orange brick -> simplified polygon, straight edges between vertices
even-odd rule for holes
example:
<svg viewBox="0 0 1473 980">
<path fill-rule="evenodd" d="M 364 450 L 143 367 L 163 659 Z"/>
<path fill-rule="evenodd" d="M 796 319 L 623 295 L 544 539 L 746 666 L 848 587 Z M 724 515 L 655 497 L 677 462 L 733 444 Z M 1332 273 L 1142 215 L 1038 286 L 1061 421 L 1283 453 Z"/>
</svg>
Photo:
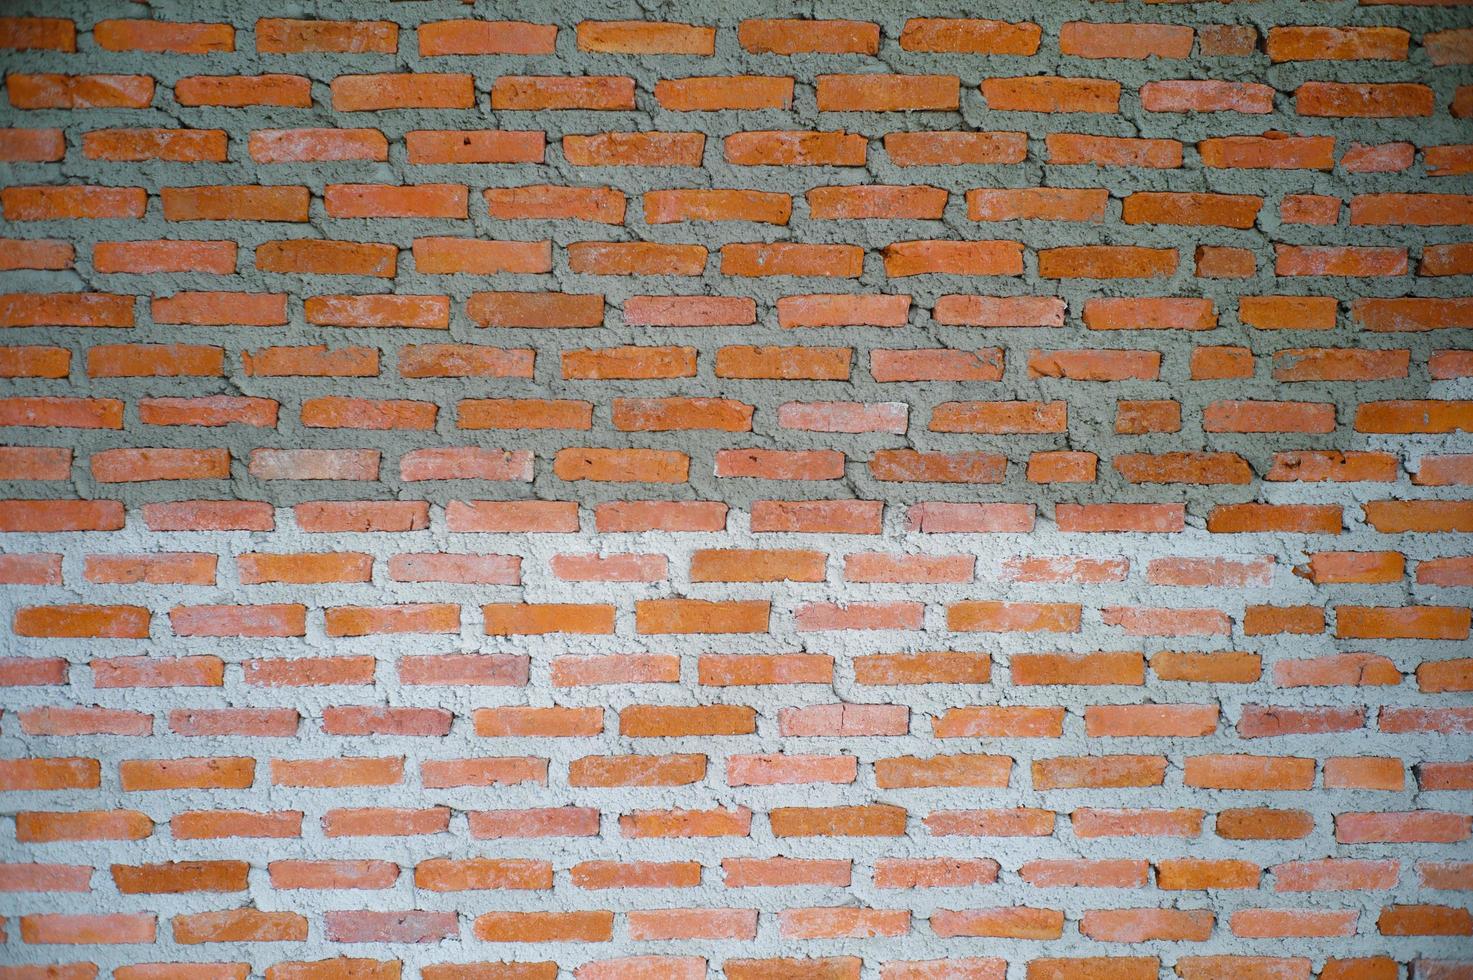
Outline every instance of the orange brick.
<svg viewBox="0 0 1473 980">
<path fill-rule="evenodd" d="M 748 52 L 787 55 L 810 53 L 819 54 L 875 54 L 881 38 L 878 24 L 849 20 L 754 19 L 742 21 L 738 27 L 738 41 Z"/>
</svg>

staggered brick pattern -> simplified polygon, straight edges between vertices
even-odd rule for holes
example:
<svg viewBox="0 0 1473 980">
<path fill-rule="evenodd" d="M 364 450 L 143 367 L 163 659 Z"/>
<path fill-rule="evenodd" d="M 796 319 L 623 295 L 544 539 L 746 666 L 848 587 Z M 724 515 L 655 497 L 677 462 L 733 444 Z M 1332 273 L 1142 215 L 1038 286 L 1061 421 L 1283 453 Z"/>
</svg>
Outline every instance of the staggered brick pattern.
<svg viewBox="0 0 1473 980">
<path fill-rule="evenodd" d="M 815 4 L 795 21 L 760 3 L 541 3 L 8 0 L 0 26 L 4 65 L 0 517 L 0 701 L 0 980 L 569 980 L 1468 980 L 1473 974 L 1470 600 L 1473 596 L 1473 193 L 1473 6 L 1422 2 Z"/>
</svg>

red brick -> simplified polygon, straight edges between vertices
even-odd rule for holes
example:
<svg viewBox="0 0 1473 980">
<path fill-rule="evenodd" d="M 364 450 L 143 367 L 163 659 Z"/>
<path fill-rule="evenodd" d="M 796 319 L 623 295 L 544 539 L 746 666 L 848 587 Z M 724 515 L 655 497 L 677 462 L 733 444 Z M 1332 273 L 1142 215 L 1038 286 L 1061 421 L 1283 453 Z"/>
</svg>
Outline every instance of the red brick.
<svg viewBox="0 0 1473 980">
<path fill-rule="evenodd" d="M 472 75 L 414 73 L 409 74 L 386 74 L 340 75 L 331 81 L 332 105 L 336 111 L 355 111 L 413 109 L 469 109 L 476 101 Z"/>
<path fill-rule="evenodd" d="M 1174 169 L 1182 165 L 1182 144 L 1176 140 L 1109 137 L 1067 133 L 1053 133 L 1046 136 L 1046 144 L 1049 162 L 1062 165 L 1130 166 L 1158 169 Z"/>
<path fill-rule="evenodd" d="M 1326 27 L 1272 27 L 1268 33 L 1266 49 L 1271 61 L 1276 62 L 1307 60 L 1406 60 L 1409 44 L 1408 31 L 1387 27 L 1348 28 Z"/>
<path fill-rule="evenodd" d="M 238 186 L 203 186 L 183 188 L 165 188 L 161 191 L 163 214 L 167 221 L 250 221 L 303 222 L 307 220 L 310 196 L 306 187 L 279 185 L 266 186 L 242 185 Z"/>
<path fill-rule="evenodd" d="M 621 76 L 584 76 L 574 77 L 505 75 L 494 81 L 491 91 L 491 106 L 493 110 L 613 110 L 634 108 L 634 79 Z"/>
<path fill-rule="evenodd" d="M 152 103 L 155 91 L 155 81 L 147 75 L 103 74 L 92 75 L 28 74 L 15 73 L 7 76 L 6 86 L 12 108 L 24 109 L 146 108 Z"/>
<path fill-rule="evenodd" d="M 624 194 L 610 188 L 575 188 L 544 185 L 533 185 L 525 187 L 486 190 L 485 197 L 491 217 L 507 220 L 528 219 L 569 219 L 611 224 L 622 223 L 626 208 Z"/>
<path fill-rule="evenodd" d="M 0 296 L 4 425 L 1 584 L 12 600 L 0 687 L 15 688 L 0 788 L 30 795 L 12 807 L 16 847 L 83 845 L 92 858 L 20 853 L 0 870 L 24 956 L 0 980 L 245 980 L 253 970 L 272 980 L 556 980 L 839 978 L 1035 980 L 1287 980 L 1461 980 L 1469 862 L 1444 857 L 1469 840 L 1473 764 L 1440 748 L 1473 730 L 1470 612 L 1473 457 L 1457 441 L 1473 429 L 1468 236 L 1473 151 L 1448 128 L 1473 117 L 1473 35 L 1433 2 L 1283 19 L 1176 5 L 1041 14 L 909 9 L 857 21 L 592 11 L 582 14 L 329 14 L 0 16 L 9 106 L 27 119 L 0 130 L 8 294 Z M 295 841 L 252 876 L 239 854 L 146 847 L 158 819 L 175 842 Z M 108 791 L 150 800 L 144 810 L 106 809 Z M 1276 112 L 1371 127 L 1270 123 Z M 1041 897 L 988 898 L 1004 878 Z M 1008 865 L 1008 837 L 1039 843 Z M 450 834 L 495 845 L 454 854 Z M 575 844 L 561 865 L 539 838 Z M 548 906 L 555 884 L 588 900 Z M 70 897 L 128 896 L 117 910 Z M 779 952 L 735 951 L 777 935 Z M 445 939 L 501 950 L 455 954 Z"/>
<path fill-rule="evenodd" d="M 174 94 L 177 102 L 185 106 L 208 106 L 247 107 L 256 105 L 304 108 L 312 106 L 311 83 L 305 76 L 285 74 L 264 74 L 252 76 L 206 75 L 181 78 L 175 84 Z"/>
<path fill-rule="evenodd" d="M 1027 156 L 1027 134 L 1015 132 L 914 132 L 887 133 L 883 141 L 886 153 L 897 166 L 912 166 L 1021 163 Z"/>
<path fill-rule="evenodd" d="M 54 240 L 5 238 L 0 241 L 0 271 L 10 271 L 27 269 L 48 270 L 60 270 L 70 268 L 75 260 L 75 247 L 68 243 Z M 7 371 L 15 369 L 6 367 Z"/>
<path fill-rule="evenodd" d="M 1434 94 L 1429 86 L 1407 83 L 1362 83 L 1306 82 L 1295 91 L 1295 111 L 1302 116 L 1342 118 L 1385 118 L 1430 116 L 1433 112 Z"/>
<path fill-rule="evenodd" d="M 263 18 L 255 24 L 256 48 L 259 53 L 292 54 L 315 52 L 344 54 L 377 53 L 393 54 L 397 51 L 398 26 L 388 21 L 340 21 L 269 19 Z"/>
<path fill-rule="evenodd" d="M 1140 88 L 1141 107 L 1152 112 L 1236 112 L 1252 114 L 1266 114 L 1273 110 L 1274 91 L 1270 86 L 1259 83 L 1204 80 L 1149 81 Z"/>
<path fill-rule="evenodd" d="M 861 136 L 841 132 L 766 131 L 736 133 L 724 139 L 724 154 L 729 163 L 741 166 L 793 165 L 808 166 L 863 166 L 866 158 L 867 141 Z"/>
<path fill-rule="evenodd" d="M 1047 76 L 1029 76 L 1009 78 L 987 78 L 982 81 L 981 90 L 989 108 L 995 110 L 1052 113 L 1114 113 L 1118 111 L 1121 86 L 1118 82 L 1106 79 Z"/>
<path fill-rule="evenodd" d="M 225 130 L 157 129 L 93 130 L 83 135 L 83 154 L 90 159 L 138 162 L 157 160 L 173 162 L 225 162 L 227 136 Z"/>
<path fill-rule="evenodd" d="M 71 20 L 61 18 L 20 16 L 0 18 L 0 46 L 14 50 L 51 50 L 72 52 L 76 50 L 76 26 Z"/>
<path fill-rule="evenodd" d="M 742 21 L 738 26 L 738 41 L 748 52 L 787 55 L 806 53 L 835 54 L 875 54 L 878 48 L 881 30 L 877 24 L 849 20 L 752 19 Z"/>
<path fill-rule="evenodd" d="M 539 131 L 516 130 L 512 131 L 490 130 L 465 131 L 413 130 L 404 135 L 409 162 L 416 165 L 439 164 L 473 164 L 540 163 L 544 160 L 545 134 Z"/>
<path fill-rule="evenodd" d="M 60 294 L 11 294 L 0 296 L 0 325 L 11 327 L 52 326 L 93 327 L 130 327 L 134 326 L 133 297 L 100 293 L 64 293 Z"/>
<path fill-rule="evenodd" d="M 661 79 L 655 83 L 654 94 L 661 106 L 671 111 L 704 111 L 782 109 L 790 108 L 795 84 L 793 78 L 751 75 L 737 76 L 716 76 Z"/>
</svg>

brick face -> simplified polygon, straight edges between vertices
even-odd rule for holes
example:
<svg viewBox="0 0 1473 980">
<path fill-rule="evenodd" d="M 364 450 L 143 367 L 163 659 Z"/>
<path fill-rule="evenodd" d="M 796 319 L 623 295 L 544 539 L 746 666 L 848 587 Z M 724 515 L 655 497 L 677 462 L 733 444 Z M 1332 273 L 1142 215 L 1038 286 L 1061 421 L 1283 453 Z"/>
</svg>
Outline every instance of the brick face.
<svg viewBox="0 0 1473 980">
<path fill-rule="evenodd" d="M 0 631 L 0 978 L 491 980 L 1466 980 L 1473 975 L 1470 607 L 1473 603 L 1473 192 L 1473 15 L 1464 3 L 1409 0 L 1232 3 L 812 4 L 800 20 L 768 4 L 386 3 L 15 2 L 0 9 Z"/>
</svg>

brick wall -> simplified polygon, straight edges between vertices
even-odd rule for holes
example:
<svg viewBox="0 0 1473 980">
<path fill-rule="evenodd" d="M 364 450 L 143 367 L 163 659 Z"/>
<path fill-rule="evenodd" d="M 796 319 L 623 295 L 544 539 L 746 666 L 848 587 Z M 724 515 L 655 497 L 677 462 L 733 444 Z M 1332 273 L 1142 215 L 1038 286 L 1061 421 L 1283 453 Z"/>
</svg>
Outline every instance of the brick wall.
<svg viewBox="0 0 1473 980">
<path fill-rule="evenodd" d="M 8 0 L 0 27 L 5 99 L 1 126 L 0 587 L 0 980 L 452 980 L 1154 980 L 1468 980 L 1473 974 L 1470 613 L 1473 517 L 1473 234 L 1473 9 L 1453 2 L 816 4 L 797 22 L 758 2 L 541 3 Z"/>
</svg>

